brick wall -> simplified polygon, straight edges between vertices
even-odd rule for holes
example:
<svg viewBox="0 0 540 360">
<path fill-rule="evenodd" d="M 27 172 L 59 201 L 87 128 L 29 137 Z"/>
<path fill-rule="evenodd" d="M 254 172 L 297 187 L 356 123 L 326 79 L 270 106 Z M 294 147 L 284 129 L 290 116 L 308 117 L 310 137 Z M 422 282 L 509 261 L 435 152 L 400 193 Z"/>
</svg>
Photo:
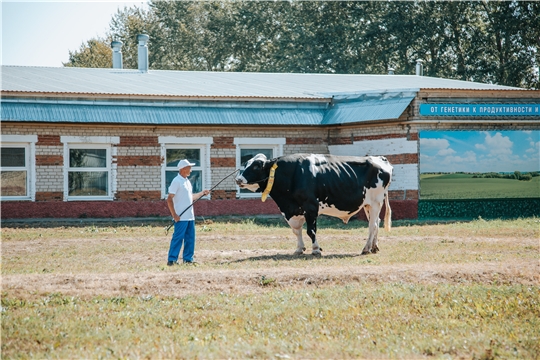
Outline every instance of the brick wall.
<svg viewBox="0 0 540 360">
<path fill-rule="evenodd" d="M 117 191 L 115 198 L 120 201 L 153 201 L 160 200 L 161 196 L 161 191 L 155 191 L 143 190 L 139 191 L 135 190 L 124 190 L 120 191 Z"/>
<path fill-rule="evenodd" d="M 161 166 L 118 166 L 117 173 L 117 192 L 134 191 L 148 191 L 153 193 L 160 192 L 156 199 L 161 197 Z"/>
<path fill-rule="evenodd" d="M 38 133 L 38 141 L 35 148 L 36 182 L 36 201 L 54 201 L 63 200 L 64 176 L 64 166 L 63 145 L 60 141 L 60 135 L 42 134 Z"/>
<path fill-rule="evenodd" d="M 134 217 L 169 217 L 170 214 L 165 200 L 153 201 L 141 201 L 128 199 L 124 201 L 38 201 L 34 202 L 14 201 L 2 202 L 2 219 L 41 218 L 111 218 Z M 262 202 L 258 199 L 226 199 L 210 201 L 202 200 L 195 203 L 194 210 L 197 217 L 231 215 L 245 216 L 264 215 L 281 215 L 279 208 L 270 197 L 266 202 Z M 409 200 L 390 200 L 393 220 L 417 218 L 418 202 Z M 364 211 L 360 211 L 357 216 L 361 219 L 365 219 Z M 383 206 L 382 216 L 385 210 Z"/>
<path fill-rule="evenodd" d="M 47 201 L 62 201 L 63 199 L 63 191 L 51 192 L 39 191 L 41 192 L 36 192 L 36 201 L 42 201 L 40 202 Z"/>
<path fill-rule="evenodd" d="M 196 137 L 214 137 L 210 148 L 211 185 L 216 184 L 236 169 L 236 147 L 234 143 L 235 137 L 250 138 L 286 138 L 283 148 L 283 154 L 304 153 L 328 153 L 328 131 L 320 128 L 302 128 L 300 137 L 298 129 L 282 128 L 182 128 L 182 132 L 168 127 L 150 127 L 67 125 L 35 125 L 7 123 L 2 129 L 2 134 L 37 134 L 36 155 L 36 202 L 15 202 L 7 201 L 2 203 L 2 218 L 33 217 L 114 217 L 137 216 L 170 216 L 165 201 L 161 199 L 161 167 L 163 162 L 160 145 L 157 139 L 161 136 Z M 120 136 L 120 143 L 115 146 L 113 161 L 116 167 L 116 186 L 115 201 L 63 201 L 64 183 L 64 168 L 63 145 L 60 141 L 60 136 Z M 204 216 L 223 215 L 281 214 L 272 200 L 263 203 L 258 199 L 237 199 L 236 185 L 232 176 L 224 181 L 212 192 L 212 201 L 202 200 L 195 205 L 196 214 Z M 418 197 L 411 191 L 395 191 L 389 196 L 397 201 L 414 201 Z M 355 130 L 352 139 L 350 135 L 341 136 L 352 144 L 366 135 Z M 384 139 L 386 129 L 378 134 L 372 134 L 370 139 Z M 416 160 L 402 155 L 395 156 L 404 162 L 413 162 Z M 410 211 L 402 211 L 403 216 L 412 216 Z M 394 214 L 399 213 L 399 204 L 397 210 L 393 208 Z M 416 202 L 408 208 L 415 209 Z M 398 134 L 395 138 L 404 137 Z"/>
<path fill-rule="evenodd" d="M 236 169 L 236 154 L 235 137 L 252 138 L 286 138 L 283 148 L 284 155 L 301 152 L 308 153 L 328 153 L 352 155 L 364 155 L 368 153 L 377 153 L 387 156 L 394 167 L 394 176 L 389 197 L 398 209 L 412 208 L 409 210 L 394 210 L 394 218 L 410 218 L 417 208 L 419 179 L 418 133 L 423 130 L 465 129 L 483 130 L 500 129 L 493 125 L 471 124 L 414 124 L 407 126 L 398 123 L 327 128 L 312 127 L 298 128 L 272 127 L 196 127 L 149 126 L 73 125 L 32 124 L 3 122 L 1 130 L 4 135 L 38 135 L 38 141 L 35 146 L 36 202 L 2 202 L 2 217 L 85 217 L 148 216 L 153 214 L 168 215 L 168 210 L 162 197 L 161 174 L 163 161 L 159 136 L 196 137 L 213 137 L 213 142 L 210 147 L 210 182 L 213 186 Z M 93 202 L 81 201 L 63 202 L 65 160 L 63 156 L 63 145 L 60 141 L 60 136 L 119 136 L 120 142 L 114 146 L 113 161 L 115 168 L 116 186 L 115 201 L 99 201 Z M 196 204 L 201 215 L 226 214 L 280 213 L 275 207 L 264 205 L 257 199 L 236 199 L 236 187 L 232 177 L 222 182 L 212 194 L 212 201 L 202 200 Z"/>
</svg>

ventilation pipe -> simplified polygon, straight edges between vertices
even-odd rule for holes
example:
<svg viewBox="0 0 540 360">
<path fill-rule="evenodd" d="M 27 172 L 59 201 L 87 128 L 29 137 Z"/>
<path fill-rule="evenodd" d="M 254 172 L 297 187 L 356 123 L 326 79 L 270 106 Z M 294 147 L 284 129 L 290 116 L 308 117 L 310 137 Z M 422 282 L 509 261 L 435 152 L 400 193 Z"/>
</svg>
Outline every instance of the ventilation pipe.
<svg viewBox="0 0 540 360">
<path fill-rule="evenodd" d="M 394 71 L 395 69 L 391 67 L 389 67 L 388 70 L 388 75 L 394 75 Z"/>
<path fill-rule="evenodd" d="M 416 62 L 416 75 L 419 76 L 423 76 L 423 63 L 424 61 L 420 59 L 417 59 Z"/>
<path fill-rule="evenodd" d="M 112 57 L 113 69 L 122 69 L 123 67 L 123 62 L 121 48 L 123 44 L 121 41 L 112 41 L 111 43 L 111 47 L 113 50 Z"/>
<path fill-rule="evenodd" d="M 149 36 L 145 34 L 140 34 L 138 35 L 137 36 L 137 40 L 139 44 L 138 47 L 138 70 L 144 72 L 148 72 L 148 51 L 147 42 L 149 38 Z"/>
</svg>

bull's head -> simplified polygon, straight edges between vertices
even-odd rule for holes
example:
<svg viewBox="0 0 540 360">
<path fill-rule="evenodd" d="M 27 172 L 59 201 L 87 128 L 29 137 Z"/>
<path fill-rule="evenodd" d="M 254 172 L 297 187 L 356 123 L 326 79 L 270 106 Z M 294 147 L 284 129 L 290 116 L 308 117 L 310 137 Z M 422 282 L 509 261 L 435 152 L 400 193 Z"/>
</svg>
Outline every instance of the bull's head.
<svg viewBox="0 0 540 360">
<path fill-rule="evenodd" d="M 258 154 L 246 163 L 244 171 L 238 175 L 235 180 L 238 186 L 243 189 L 247 189 L 254 192 L 260 192 L 264 189 L 261 189 L 261 184 L 267 180 L 269 175 L 269 168 L 267 159 L 264 154 Z"/>
</svg>

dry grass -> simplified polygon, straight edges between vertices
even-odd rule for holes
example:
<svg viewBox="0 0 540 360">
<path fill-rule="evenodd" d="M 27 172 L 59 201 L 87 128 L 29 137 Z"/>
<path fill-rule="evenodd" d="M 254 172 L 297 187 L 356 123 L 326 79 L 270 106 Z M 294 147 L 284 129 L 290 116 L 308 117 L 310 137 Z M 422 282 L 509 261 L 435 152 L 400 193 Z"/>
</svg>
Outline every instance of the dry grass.
<svg viewBox="0 0 540 360">
<path fill-rule="evenodd" d="M 440 357 L 489 359 L 499 356 L 505 358 L 539 358 L 540 299 L 539 274 L 539 219 L 528 219 L 461 222 L 438 224 L 396 222 L 392 232 L 380 231 L 380 254 L 359 256 L 368 232 L 364 222 L 356 221 L 346 226 L 328 219 L 319 225 L 319 242 L 325 251 L 320 259 L 309 255 L 293 256 L 296 239 L 281 220 L 265 219 L 237 220 L 208 220 L 197 224 L 197 258 L 201 266 L 165 266 L 170 235 L 165 235 L 163 223 L 143 224 L 109 224 L 70 226 L 51 224 L 47 227 L 2 227 L 2 358 L 50 357 L 61 358 L 163 358 L 186 357 L 221 358 L 407 358 Z"/>
</svg>

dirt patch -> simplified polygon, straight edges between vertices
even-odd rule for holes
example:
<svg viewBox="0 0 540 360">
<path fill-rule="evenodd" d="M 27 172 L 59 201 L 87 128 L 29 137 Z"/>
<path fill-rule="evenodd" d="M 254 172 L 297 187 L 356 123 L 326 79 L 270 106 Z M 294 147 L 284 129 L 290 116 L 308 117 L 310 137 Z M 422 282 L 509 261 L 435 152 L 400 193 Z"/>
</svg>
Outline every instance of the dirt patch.
<svg viewBox="0 0 540 360">
<path fill-rule="evenodd" d="M 178 265 L 172 268 L 165 266 L 169 237 L 146 236 L 142 234 L 114 237 L 112 233 L 93 238 L 80 239 L 68 238 L 42 238 L 13 240 L 5 239 L 2 244 L 2 289 L 4 294 L 22 298 L 55 293 L 81 297 L 104 296 L 185 296 L 191 294 L 218 293 L 244 293 L 265 291 L 269 289 L 297 289 L 373 283 L 447 284 L 512 284 L 539 285 L 540 263 L 538 259 L 538 240 L 530 237 L 514 236 L 470 237 L 451 232 L 444 235 L 429 235 L 386 236 L 380 241 L 381 253 L 361 257 L 360 252 L 365 242 L 358 234 L 325 234 L 319 242 L 324 249 L 323 258 L 317 258 L 308 253 L 300 256 L 292 255 L 297 242 L 287 233 L 258 234 L 247 236 L 223 235 L 202 232 L 198 233 L 196 257 L 201 266 Z"/>
<path fill-rule="evenodd" d="M 429 264 L 358 266 L 309 266 L 308 270 L 291 267 L 268 268 L 259 270 L 249 269 L 234 269 L 228 270 L 204 269 L 204 264 L 195 269 L 187 265 L 177 265 L 174 271 L 160 272 L 98 274 L 36 274 L 3 276 L 2 283 L 3 291 L 8 291 L 10 295 L 23 298 L 31 294 L 41 295 L 52 293 L 60 293 L 71 296 L 89 297 L 94 296 L 185 296 L 191 294 L 216 293 L 237 293 L 256 292 L 277 287 L 285 289 L 293 289 L 353 284 L 371 283 L 452 284 L 468 284 L 472 283 L 493 284 L 516 284 L 539 285 L 539 266 L 537 261 L 519 263 L 484 263 L 467 266 L 460 264 Z M 207 252 L 205 257 L 222 257 L 222 252 Z M 257 256 L 279 256 L 275 252 L 257 252 Z M 249 252 L 245 255 L 252 257 L 253 253 Z"/>
</svg>

